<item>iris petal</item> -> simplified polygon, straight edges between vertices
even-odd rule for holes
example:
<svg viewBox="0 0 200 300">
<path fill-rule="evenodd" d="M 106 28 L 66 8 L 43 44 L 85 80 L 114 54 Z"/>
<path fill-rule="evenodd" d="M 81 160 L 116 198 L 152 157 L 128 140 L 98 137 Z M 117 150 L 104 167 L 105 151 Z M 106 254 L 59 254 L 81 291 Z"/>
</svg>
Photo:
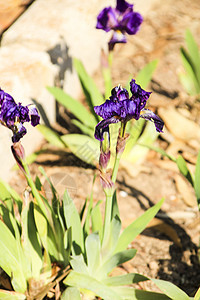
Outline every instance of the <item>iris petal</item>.
<svg viewBox="0 0 200 300">
<path fill-rule="evenodd" d="M 116 8 L 108 7 L 104 8 L 99 14 L 97 18 L 97 23 L 96 28 L 98 29 L 102 29 L 107 32 L 111 30 L 113 30 L 114 31 L 110 41 L 109 42 L 109 50 L 113 50 L 115 44 L 118 43 L 126 43 L 126 38 L 125 33 L 132 35 L 137 33 L 143 20 L 142 16 L 140 14 L 133 11 L 133 5 L 123 0 L 117 0 Z"/>
<path fill-rule="evenodd" d="M 119 119 L 115 117 L 110 117 L 112 118 L 109 118 L 105 120 L 100 121 L 97 125 L 95 129 L 95 135 L 94 133 L 95 138 L 99 140 L 99 141 L 103 141 L 104 137 L 103 139 L 103 132 L 106 130 L 104 129 L 110 125 L 111 124 L 120 122 L 119 121 Z M 109 128 L 105 129 L 108 130 L 108 129 Z"/>
<path fill-rule="evenodd" d="M 116 8 L 120 13 L 124 13 L 127 9 L 133 9 L 133 4 L 129 4 L 129 3 L 123 0 L 117 0 L 117 3 Z"/>
<path fill-rule="evenodd" d="M 142 112 L 145 112 L 141 114 L 140 117 L 150 121 L 154 122 L 156 129 L 159 132 L 163 132 L 163 130 L 164 122 L 155 114 L 150 110 L 148 109 L 143 109 Z"/>
</svg>

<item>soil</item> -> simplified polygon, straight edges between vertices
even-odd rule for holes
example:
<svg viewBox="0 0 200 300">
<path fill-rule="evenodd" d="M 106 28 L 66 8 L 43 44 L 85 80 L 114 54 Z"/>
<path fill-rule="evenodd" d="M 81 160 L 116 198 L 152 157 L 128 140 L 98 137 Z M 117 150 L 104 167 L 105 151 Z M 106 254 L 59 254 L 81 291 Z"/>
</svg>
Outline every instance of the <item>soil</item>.
<svg viewBox="0 0 200 300">
<path fill-rule="evenodd" d="M 150 151 L 140 164 L 130 165 L 124 165 L 120 168 L 117 179 L 117 193 L 122 222 L 124 227 L 163 197 L 165 201 L 159 213 L 144 232 L 137 237 L 130 246 L 137 249 L 137 254 L 132 261 L 115 270 L 118 275 L 127 272 L 137 272 L 152 277 L 171 281 L 185 291 L 188 295 L 193 296 L 200 284 L 200 267 L 197 254 L 200 230 L 199 218 L 197 208 L 193 200 L 186 202 L 184 195 L 191 187 L 186 182 L 182 190 L 177 188 L 177 176 L 180 176 L 175 164 L 154 151 Z M 199 0 L 170 0 L 159 3 L 145 18 L 138 35 L 130 37 L 127 45 L 117 45 L 114 57 L 113 72 L 114 84 L 120 84 L 125 85 L 131 74 L 133 78 L 144 65 L 154 59 L 159 59 L 159 63 L 148 90 L 152 92 L 149 104 L 151 109 L 158 113 L 160 107 L 165 108 L 172 107 L 186 115 L 191 120 L 200 126 L 200 102 L 196 99 L 187 95 L 179 81 L 177 73 L 181 69 L 180 47 L 185 45 L 184 40 L 185 30 L 189 27 L 199 45 L 200 37 L 199 14 L 200 4 Z M 48 153 L 39 156 L 36 162 L 32 164 L 31 171 L 33 175 L 38 171 L 38 165 L 42 165 L 55 184 L 61 196 L 67 186 L 78 208 L 82 206 L 86 197 L 91 193 L 93 175 L 98 174 L 98 170 L 82 162 L 68 151 L 62 151 L 48 145 L 44 142 L 43 146 L 48 147 Z M 177 156 L 180 152 L 185 158 L 193 171 L 199 148 L 195 143 L 191 144 L 180 136 L 179 138 L 175 137 L 166 122 L 165 133 L 158 138 L 156 145 L 168 151 L 175 141 L 179 145 L 174 151 Z M 25 185 L 23 175 L 19 174 L 10 182 L 20 193 Z M 98 177 L 94 185 L 94 202 L 104 198 Z M 154 291 L 159 291 L 151 282 L 144 282 L 138 287 Z M 99 87 L 103 86 L 100 72 L 97 72 L 94 77 Z M 68 128 L 74 130 L 74 127 L 68 124 Z M 62 126 L 56 123 L 56 129 Z"/>
</svg>

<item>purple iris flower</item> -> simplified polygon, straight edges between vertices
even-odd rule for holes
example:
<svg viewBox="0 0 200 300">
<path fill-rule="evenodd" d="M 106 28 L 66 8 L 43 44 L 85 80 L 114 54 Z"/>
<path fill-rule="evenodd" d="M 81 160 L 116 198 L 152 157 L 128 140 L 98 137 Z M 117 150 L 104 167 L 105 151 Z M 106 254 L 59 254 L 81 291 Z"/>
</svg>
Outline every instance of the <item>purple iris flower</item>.
<svg viewBox="0 0 200 300">
<path fill-rule="evenodd" d="M 142 16 L 138 13 L 133 11 L 133 5 L 123 0 L 117 0 L 116 8 L 108 7 L 104 8 L 99 14 L 97 18 L 97 23 L 96 28 L 98 29 L 102 29 L 107 32 L 111 30 L 115 31 L 114 32 L 109 43 L 109 47 L 111 51 L 112 50 L 115 44 L 118 43 L 126 43 L 126 38 L 125 33 L 132 35 L 136 34 L 143 20 Z"/>
<path fill-rule="evenodd" d="M 104 119 L 98 123 L 95 130 L 95 138 L 101 141 L 103 140 L 103 134 L 104 128 L 108 127 L 110 124 L 115 123 L 121 122 L 125 124 L 131 119 L 136 119 L 143 118 L 150 121 L 153 121 L 158 132 L 162 132 L 164 124 L 162 120 L 150 110 L 145 108 L 146 104 L 151 92 L 147 92 L 140 87 L 140 85 L 136 84 L 135 79 L 131 79 L 130 86 L 131 96 L 129 99 L 129 94 L 127 90 L 122 88 L 118 86 L 112 89 L 110 98 L 103 103 L 102 105 L 93 107 L 96 114 Z"/>
<path fill-rule="evenodd" d="M 26 133 L 26 129 L 23 125 L 24 122 L 31 122 L 31 125 L 34 126 L 38 125 L 40 120 L 40 117 L 36 108 L 32 105 L 23 106 L 21 103 L 16 103 L 12 96 L 0 89 L 0 123 L 8 128 L 12 130 L 13 134 L 12 139 L 13 143 L 15 143 L 19 141 Z"/>
</svg>

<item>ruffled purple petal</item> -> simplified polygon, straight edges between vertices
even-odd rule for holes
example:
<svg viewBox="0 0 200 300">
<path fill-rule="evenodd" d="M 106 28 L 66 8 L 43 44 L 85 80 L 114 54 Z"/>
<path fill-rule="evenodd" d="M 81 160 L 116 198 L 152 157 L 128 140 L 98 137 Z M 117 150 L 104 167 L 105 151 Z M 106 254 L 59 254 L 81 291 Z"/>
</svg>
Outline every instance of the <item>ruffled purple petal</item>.
<svg viewBox="0 0 200 300">
<path fill-rule="evenodd" d="M 132 10 L 133 8 L 133 4 L 129 4 L 129 3 L 123 0 L 117 0 L 116 10 L 120 12 L 121 13 L 123 13 L 128 9 Z"/>
<path fill-rule="evenodd" d="M 109 129 L 107 128 L 110 124 L 114 123 L 118 123 L 119 121 L 120 120 L 115 117 L 110 117 L 112 118 L 109 118 L 105 120 L 100 121 L 97 125 L 95 129 L 95 135 L 94 133 L 95 138 L 99 140 L 99 141 L 103 141 L 104 137 L 103 139 L 103 133 Z"/>
<path fill-rule="evenodd" d="M 11 101 L 15 102 L 14 101 L 14 100 L 10 94 L 6 93 L 1 89 L 0 90 L 0 104 L 1 106 L 4 100 Z"/>
<path fill-rule="evenodd" d="M 15 143 L 19 141 L 26 133 L 26 129 L 23 125 L 23 123 L 32 121 L 31 122 L 31 126 L 35 126 L 39 123 L 40 117 L 36 108 L 34 107 L 29 108 L 28 106 L 24 106 L 20 103 L 17 104 L 11 96 L 0 89 L 0 123 L 8 128 L 12 130 L 13 134 L 12 141 Z"/>
<path fill-rule="evenodd" d="M 29 113 L 31 120 L 31 125 L 35 127 L 35 126 L 39 124 L 40 121 L 40 117 L 37 109 L 35 106 L 30 106 L 29 109 Z"/>
<path fill-rule="evenodd" d="M 18 123 L 17 126 L 15 124 L 15 130 L 13 130 L 13 134 L 12 141 L 14 143 L 18 142 L 27 132 L 26 129 L 22 124 L 23 123 Z"/>
<path fill-rule="evenodd" d="M 128 99 L 129 99 L 129 95 L 127 90 L 123 88 L 120 85 L 112 89 L 111 93 L 111 97 L 109 99 L 113 101 L 122 101 Z"/>
<path fill-rule="evenodd" d="M 97 23 L 96 28 L 98 29 L 102 29 L 107 32 L 111 30 L 118 26 L 118 21 L 117 21 L 115 9 L 114 9 L 111 7 L 106 7 L 100 12 L 97 18 Z"/>
<path fill-rule="evenodd" d="M 133 35 L 137 33 L 143 20 L 142 16 L 139 13 L 135 12 L 130 12 L 126 14 L 125 14 L 121 22 L 120 23 L 121 29 L 127 33 L 131 35 Z"/>
<path fill-rule="evenodd" d="M 141 111 L 145 113 L 142 113 L 140 117 L 150 121 L 154 122 L 156 129 L 159 132 L 163 132 L 163 130 L 164 122 L 155 114 L 150 110 L 148 109 L 144 109 Z"/>
<path fill-rule="evenodd" d="M 119 116 L 120 114 L 121 107 L 121 103 L 118 101 L 106 100 L 106 102 L 99 106 L 95 106 L 94 109 L 95 113 L 104 119 L 106 119 L 110 118 L 114 116 Z"/>
<path fill-rule="evenodd" d="M 132 95 L 131 100 L 135 101 L 137 106 L 138 113 L 136 114 L 138 115 L 142 109 L 146 106 L 147 101 L 151 94 L 151 92 L 147 92 L 140 87 L 140 85 L 136 84 L 134 79 L 132 79 L 130 83 L 130 88 Z"/>
<path fill-rule="evenodd" d="M 113 50 L 111 49 L 113 49 L 115 44 L 118 43 L 126 43 L 127 41 L 125 34 L 119 30 L 115 31 L 114 31 L 112 36 L 109 42 L 109 49 Z"/>
</svg>

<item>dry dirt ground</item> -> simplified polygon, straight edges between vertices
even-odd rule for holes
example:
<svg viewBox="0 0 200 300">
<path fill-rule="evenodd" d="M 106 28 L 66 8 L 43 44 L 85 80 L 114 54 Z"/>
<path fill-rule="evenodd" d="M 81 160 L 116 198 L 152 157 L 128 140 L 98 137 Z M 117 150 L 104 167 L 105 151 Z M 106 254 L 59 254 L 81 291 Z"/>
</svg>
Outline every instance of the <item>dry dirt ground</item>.
<svg viewBox="0 0 200 300">
<path fill-rule="evenodd" d="M 176 164 L 160 156 L 151 150 L 140 165 L 131 165 L 121 168 L 118 174 L 117 184 L 118 192 L 117 192 L 123 226 L 126 225 L 163 197 L 165 201 L 156 219 L 152 221 L 147 229 L 133 241 L 131 246 L 137 249 L 137 254 L 133 260 L 115 271 L 118 273 L 137 272 L 152 277 L 171 281 L 192 296 L 200 284 L 200 267 L 197 256 L 197 247 L 199 240 L 200 228 L 197 210 L 192 192 L 189 185 L 183 181 L 180 189 L 180 177 Z M 181 67 L 181 62 L 179 48 L 184 45 L 185 28 L 189 28 L 200 45 L 200 0 L 168 0 L 162 2 L 153 9 L 145 19 L 140 31 L 136 36 L 129 38 L 129 42 L 125 45 L 117 45 L 114 58 L 113 75 L 115 83 L 124 85 L 131 74 L 135 76 L 146 63 L 154 59 L 159 59 L 159 63 L 148 90 L 153 92 L 150 99 L 150 108 L 159 114 L 171 107 L 175 108 L 177 113 L 188 118 L 196 124 L 200 125 L 200 103 L 197 99 L 187 96 L 179 81 L 177 74 Z M 60 195 L 67 186 L 78 208 L 82 205 L 86 196 L 90 193 L 94 174 L 98 174 L 98 170 L 83 163 L 69 152 L 65 152 L 49 147 L 49 153 L 40 156 L 30 168 L 33 174 L 37 171 L 38 165 L 42 165 L 52 178 L 60 193 Z M 183 135 L 176 136 L 173 129 L 181 125 L 169 116 L 165 121 L 165 133 L 158 138 L 157 146 L 162 147 L 167 151 L 175 155 L 182 154 L 193 171 L 199 148 L 199 141 L 195 138 L 191 141 L 184 138 L 184 122 L 181 126 Z M 13 178 L 10 184 L 20 191 L 25 184 L 23 177 L 19 174 L 17 178 Z M 94 188 L 94 200 L 103 199 L 104 196 L 97 178 Z M 145 289 L 158 290 L 149 283 L 142 283 L 140 287 Z M 102 85 L 100 73 L 96 72 L 95 79 L 101 89 Z"/>
</svg>

